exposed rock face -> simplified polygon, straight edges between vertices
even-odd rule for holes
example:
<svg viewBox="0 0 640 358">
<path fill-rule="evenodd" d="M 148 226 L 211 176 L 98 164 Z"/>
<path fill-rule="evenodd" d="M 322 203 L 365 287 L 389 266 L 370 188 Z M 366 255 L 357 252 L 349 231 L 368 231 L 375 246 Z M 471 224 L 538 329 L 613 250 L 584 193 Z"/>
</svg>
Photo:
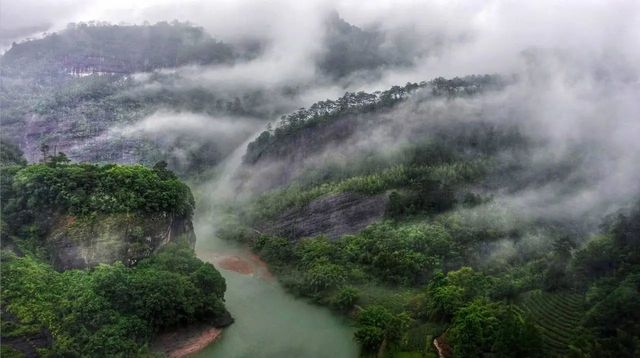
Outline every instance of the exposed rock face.
<svg viewBox="0 0 640 358">
<path fill-rule="evenodd" d="M 54 268 L 61 270 L 91 267 L 101 263 L 112 263 L 118 261 L 131 265 L 143 258 L 149 256 L 162 247 L 171 242 L 186 242 L 193 248 L 195 244 L 195 235 L 190 218 L 179 217 L 165 213 L 159 213 L 151 215 L 121 214 L 103 215 L 91 218 L 77 218 L 70 216 L 66 216 L 60 219 L 47 238 L 47 244 L 51 250 Z"/>
<path fill-rule="evenodd" d="M 40 149 L 41 143 L 49 143 L 51 154 L 55 152 L 64 152 L 71 159 L 78 162 L 99 162 L 136 163 L 140 161 L 142 149 L 146 143 L 140 138 L 124 138 L 118 137 L 114 139 L 114 143 L 110 143 L 108 134 L 109 128 L 115 125 L 115 121 L 111 118 L 105 117 L 89 122 L 73 115 L 59 119 L 55 119 L 31 113 L 24 118 L 23 122 L 2 126 L 4 130 L 14 139 L 24 153 L 25 158 L 30 162 L 40 162 L 43 155 Z"/>
<path fill-rule="evenodd" d="M 324 235 L 331 239 L 337 239 L 343 235 L 358 232 L 373 223 L 380 220 L 384 215 L 388 198 L 386 194 L 369 196 L 353 193 L 341 193 L 316 199 L 301 209 L 287 211 L 278 218 L 262 229 L 265 233 L 296 239 Z"/>
</svg>

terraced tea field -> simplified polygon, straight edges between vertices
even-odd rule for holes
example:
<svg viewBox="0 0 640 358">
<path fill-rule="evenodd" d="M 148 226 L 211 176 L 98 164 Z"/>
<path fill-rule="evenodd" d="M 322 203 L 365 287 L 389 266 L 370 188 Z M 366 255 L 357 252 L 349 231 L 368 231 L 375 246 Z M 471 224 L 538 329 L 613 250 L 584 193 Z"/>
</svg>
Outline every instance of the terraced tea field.
<svg viewBox="0 0 640 358">
<path fill-rule="evenodd" d="M 550 356 L 560 356 L 568 353 L 568 348 L 571 338 L 579 324 L 579 322 L 584 313 L 584 309 L 583 296 L 578 294 L 565 292 L 559 293 L 548 293 L 538 290 L 525 293 L 522 297 L 519 306 L 523 313 L 531 317 L 540 330 L 543 340 L 545 348 L 545 352 Z"/>
</svg>

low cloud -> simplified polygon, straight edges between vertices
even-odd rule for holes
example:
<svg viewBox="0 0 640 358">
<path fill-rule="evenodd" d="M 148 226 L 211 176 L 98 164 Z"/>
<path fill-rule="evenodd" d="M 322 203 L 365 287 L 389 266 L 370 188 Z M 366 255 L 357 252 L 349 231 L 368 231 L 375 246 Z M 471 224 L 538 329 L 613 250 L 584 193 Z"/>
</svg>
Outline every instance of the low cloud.
<svg viewBox="0 0 640 358">
<path fill-rule="evenodd" d="M 526 157 L 511 158 L 528 166 L 531 173 L 548 174 L 547 168 L 572 163 L 571 174 L 558 180 L 504 188 L 494 199 L 517 214 L 527 218 L 596 216 L 615 209 L 640 192 L 640 141 L 640 101 L 640 3 L 633 1 L 538 1 L 525 3 L 499 0 L 472 2 L 430 1 L 293 1 L 277 0 L 268 2 L 191 0 L 177 4 L 168 0 L 135 2 L 91 0 L 87 1 L 3 3 L 2 28 L 9 29 L 47 24 L 50 32 L 64 28 L 66 22 L 96 20 L 133 23 L 180 20 L 202 26 L 214 37 L 233 44 L 256 39 L 264 48 L 258 57 L 228 65 L 186 67 L 158 72 L 176 79 L 169 84 L 153 78 L 140 78 L 140 86 L 178 88 L 200 87 L 229 97 L 250 98 L 261 96 L 250 108 L 263 114 L 250 118 L 161 111 L 130 126 L 115 128 L 112 133 L 125 136 L 141 135 L 167 142 L 189 136 L 222 142 L 226 153 L 241 154 L 243 147 L 261 126 L 277 120 L 282 114 L 327 98 L 337 98 L 346 91 L 371 91 L 434 78 L 493 73 L 516 79 L 503 90 L 471 98 L 451 100 L 409 101 L 387 114 L 377 116 L 381 124 L 367 128 L 335 148 L 330 148 L 305 162 L 310 167 L 341 159 L 345 162 L 366 151 L 392 151 L 426 125 L 464 125 L 479 121 L 515 126 L 536 146 Z M 318 61 L 326 51 L 326 19 L 335 9 L 346 22 L 379 34 L 384 41 L 380 51 L 387 56 L 404 56 L 401 66 L 392 61 L 368 73 L 333 79 L 318 71 Z M 255 176 L 267 181 L 287 168 L 275 162 Z M 234 170 L 230 164 L 226 162 L 224 171 Z M 40 5 L 52 12 L 37 10 Z M 16 13 L 15 21 L 7 20 Z"/>
<path fill-rule="evenodd" d="M 243 138 L 254 132 L 260 122 L 254 118 L 250 118 L 234 116 L 223 116 L 213 117 L 202 114 L 194 113 L 181 113 L 166 111 L 159 111 L 137 122 L 127 126 L 112 128 L 111 135 L 117 135 L 134 138 L 141 136 L 153 137 L 156 136 L 165 139 L 176 138 L 186 136 L 197 139 L 206 139 L 214 141 L 229 141 L 234 142 L 239 138 Z"/>
</svg>

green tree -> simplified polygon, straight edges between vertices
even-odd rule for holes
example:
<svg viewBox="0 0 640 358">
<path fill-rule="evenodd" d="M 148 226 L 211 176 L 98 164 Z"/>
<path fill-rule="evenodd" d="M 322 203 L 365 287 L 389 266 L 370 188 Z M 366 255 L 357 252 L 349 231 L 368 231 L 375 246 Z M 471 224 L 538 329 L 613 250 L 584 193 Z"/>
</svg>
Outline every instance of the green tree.
<svg viewBox="0 0 640 358">
<path fill-rule="evenodd" d="M 497 357 L 532 357 L 539 356 L 541 352 L 541 340 L 538 333 L 533 325 L 528 323 L 515 311 L 506 306 L 495 303 L 491 303 L 485 299 L 477 299 L 459 310 L 456 314 L 447 335 L 448 339 L 454 349 L 455 357 L 483 357 L 488 354 Z"/>
<path fill-rule="evenodd" d="M 273 264 L 281 264 L 279 265 L 289 263 L 294 254 L 293 245 L 289 240 L 285 238 L 262 235 L 254 242 L 254 249 L 259 252 L 264 259 Z"/>
<path fill-rule="evenodd" d="M 425 307 L 427 311 L 427 316 L 433 319 L 444 320 L 449 320 L 456 314 L 459 309 L 476 298 L 481 297 L 486 297 L 489 293 L 489 280 L 482 273 L 476 272 L 469 267 L 464 267 L 458 270 L 449 272 L 446 276 L 443 274 L 437 274 L 427 287 L 425 298 L 426 302 Z"/>
<path fill-rule="evenodd" d="M 61 152 L 57 154 L 49 157 L 48 164 L 52 166 L 63 165 L 69 164 L 71 161 L 66 155 L 65 153 Z"/>
<path fill-rule="evenodd" d="M 332 301 L 332 305 L 336 308 L 342 311 L 349 311 L 355 305 L 359 298 L 360 294 L 358 290 L 352 287 L 342 287 L 335 296 Z"/>
<path fill-rule="evenodd" d="M 410 318 L 406 313 L 394 314 L 384 307 L 377 305 L 370 305 L 358 313 L 356 320 L 358 329 L 355 333 L 354 337 L 363 347 L 366 351 L 373 352 L 377 351 L 385 339 L 390 344 L 398 342 L 410 324 Z"/>
<path fill-rule="evenodd" d="M 122 264 L 100 265 L 92 270 L 69 270 L 59 273 L 50 266 L 30 256 L 19 257 L 3 249 L 1 260 L 3 273 L 1 277 L 3 308 L 18 318 L 11 327 L 4 323 L 5 316 L 3 313 L 3 334 L 20 335 L 39 332 L 44 328 L 52 334 L 53 346 L 41 354 L 55 356 L 148 356 L 148 342 L 154 334 L 164 329 L 196 322 L 206 322 L 229 323 L 229 317 L 222 302 L 225 288 L 224 280 L 212 265 L 199 261 L 191 251 L 189 256 L 178 246 L 169 246 L 161 250 L 160 259 L 143 259 L 135 267 L 126 267 Z"/>
<path fill-rule="evenodd" d="M 346 281 L 346 274 L 345 269 L 341 266 L 336 264 L 325 262 L 318 262 L 311 267 L 308 271 L 306 271 L 304 279 L 307 290 L 315 293 L 338 287 Z"/>
</svg>

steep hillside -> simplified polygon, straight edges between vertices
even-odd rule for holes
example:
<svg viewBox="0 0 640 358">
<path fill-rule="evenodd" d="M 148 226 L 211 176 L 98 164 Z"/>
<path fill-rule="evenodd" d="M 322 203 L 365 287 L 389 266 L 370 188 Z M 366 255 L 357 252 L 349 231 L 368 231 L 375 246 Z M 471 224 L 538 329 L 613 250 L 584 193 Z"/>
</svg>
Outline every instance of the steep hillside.
<svg viewBox="0 0 640 358">
<path fill-rule="evenodd" d="M 184 135 L 168 140 L 158 140 L 157 136 L 137 132 L 129 127 L 157 113 L 170 118 L 181 112 L 200 113 L 199 121 L 213 121 L 212 116 L 249 116 L 255 114 L 249 111 L 262 102 L 260 90 L 240 95 L 211 90 L 201 86 L 180 87 L 173 84 L 177 80 L 174 75 L 157 73 L 145 80 L 134 75 L 189 65 L 231 64 L 238 60 L 246 60 L 245 51 L 214 40 L 203 29 L 191 25 L 174 22 L 140 26 L 120 26 L 104 24 L 91 24 L 70 25 L 66 30 L 38 39 L 15 44 L 0 59 L 0 86 L 1 124 L 4 135 L 12 138 L 23 151 L 30 162 L 41 161 L 40 145 L 47 144 L 54 150 L 63 151 L 76 161 L 135 163 L 151 164 L 161 159 L 167 159 L 172 167 L 183 173 L 197 171 L 216 163 L 227 154 L 228 143 L 218 139 L 187 139 Z M 254 129 L 244 127 L 244 132 L 250 132 Z"/>
<path fill-rule="evenodd" d="M 183 172 L 195 172 L 219 162 L 229 151 L 229 142 L 238 141 L 253 130 L 252 123 L 245 118 L 256 114 L 250 111 L 256 103 L 264 100 L 259 93 L 242 98 L 216 93 L 201 87 L 178 89 L 170 85 L 146 88 L 145 84 L 126 77 L 111 75 L 92 75 L 75 79 L 55 90 L 47 91 L 35 96 L 26 93 L 19 98 L 11 99 L 9 94 L 16 95 L 10 87 L 4 86 L 2 93 L 6 109 L 2 114 L 2 128 L 6 136 L 13 138 L 22 149 L 30 162 L 41 161 L 43 155 L 40 149 L 43 144 L 49 145 L 51 151 L 62 151 L 75 161 L 134 163 L 152 164 L 165 158 L 173 168 Z M 200 125 L 215 126 L 217 118 L 239 118 L 237 122 L 239 130 L 226 138 L 202 136 L 194 138 L 188 130 L 160 137 L 156 132 L 146 133 L 147 126 L 157 120 L 169 126 L 183 118 L 183 111 Z M 158 81 L 172 81 L 158 74 Z"/>
<path fill-rule="evenodd" d="M 396 86 L 388 90 L 371 93 L 348 93 L 336 101 L 329 100 L 316 103 L 307 109 L 301 109 L 289 115 L 283 116 L 277 126 L 261 133 L 248 147 L 243 159 L 248 171 L 260 173 L 252 176 L 258 180 L 249 179 L 245 189 L 259 192 L 295 182 L 306 183 L 320 183 L 374 172 L 413 161 L 420 164 L 442 161 L 444 157 L 458 154 L 469 158 L 474 155 L 465 153 L 464 145 L 475 145 L 473 136 L 480 135 L 491 142 L 479 146 L 478 151 L 494 151 L 497 142 L 511 140 L 519 135 L 511 127 L 499 128 L 489 121 L 466 124 L 454 119 L 449 123 L 427 122 L 419 118 L 412 118 L 403 123 L 396 112 L 407 106 L 419 106 L 459 97 L 471 97 L 481 92 L 496 90 L 504 86 L 504 80 L 496 76 L 472 76 L 467 78 L 447 80 L 440 78 L 428 82 L 410 83 L 403 87 Z M 433 158 L 426 156 L 430 151 L 440 152 Z M 442 146 L 442 141 L 450 141 L 451 147 Z M 372 136 L 380 141 L 367 141 Z M 461 153 L 448 153 L 454 151 Z"/>
<path fill-rule="evenodd" d="M 534 356 L 637 351 L 633 341 L 639 334 L 632 318 L 635 277 L 637 249 L 628 257 L 619 250 L 633 243 L 624 240 L 603 251 L 605 262 L 625 261 L 619 268 L 603 267 L 602 273 L 584 272 L 585 267 L 601 267 L 597 252 L 582 248 L 596 230 L 609 239 L 640 234 L 628 219 L 595 230 L 591 221 L 606 222 L 604 211 L 595 219 L 577 212 L 555 217 L 521 206 L 511 198 L 559 186 L 565 196 L 589 187 L 590 179 L 582 171 L 589 149 L 578 144 L 554 160 L 541 163 L 536 159 L 550 142 L 531 131 L 524 113 L 503 108 L 504 89 L 519 83 L 488 75 L 449 80 L 441 79 L 393 88 L 386 92 L 347 94 L 338 100 L 320 102 L 282 118 L 276 128 L 269 128 L 248 145 L 243 164 L 236 172 L 238 201 L 226 209 L 218 234 L 226 239 L 246 242 L 267 261 L 288 289 L 353 317 L 358 328 L 355 337 L 366 353 L 390 356 L 434 354 L 433 337 L 444 343 L 457 356 Z M 613 315 L 630 315 L 621 331 L 603 329 L 604 300 L 624 301 Z M 588 292 L 609 284 L 616 289 L 615 298 L 602 296 L 590 301 Z M 597 314 L 599 322 L 580 318 Z M 585 339 L 593 339 L 596 344 L 585 344 Z"/>
<path fill-rule="evenodd" d="M 323 41 L 323 57 L 314 65 L 319 69 L 317 77 L 293 82 L 284 81 L 276 87 L 246 84 L 243 76 L 237 77 L 233 67 L 259 65 L 261 52 L 268 42 L 226 44 L 215 40 L 201 28 L 185 23 L 174 22 L 149 25 L 113 25 L 101 23 L 71 24 L 65 30 L 37 39 L 14 44 L 0 59 L 0 114 L 3 133 L 14 140 L 24 152 L 28 161 L 36 162 L 42 159 L 39 149 L 42 144 L 66 153 L 73 161 L 131 164 L 141 162 L 148 165 L 165 159 L 171 168 L 183 175 L 200 173 L 217 164 L 257 129 L 260 122 L 299 107 L 299 102 L 308 100 L 297 96 L 318 85 L 347 86 L 341 79 L 352 74 L 371 74 L 387 66 L 408 64 L 410 56 L 399 49 L 380 30 L 361 30 L 333 14 L 324 25 L 327 33 Z M 199 129 L 177 124 L 185 118 Z M 221 73 L 213 76 L 200 76 L 210 71 Z M 198 131 L 205 126 L 209 131 Z M 350 98 L 348 102 L 363 99 Z"/>
<path fill-rule="evenodd" d="M 396 48 L 385 48 L 385 36 L 381 31 L 362 29 L 347 22 L 334 12 L 326 18 L 325 49 L 323 56 L 318 60 L 318 68 L 325 74 L 334 78 L 340 78 L 358 73 L 365 74 L 369 71 L 379 70 L 390 65 L 408 65 L 408 58 L 400 59 Z"/>
<path fill-rule="evenodd" d="M 385 91 L 349 93 L 334 101 L 328 100 L 315 103 L 307 109 L 303 108 L 291 114 L 283 116 L 276 127 L 261 133 L 254 141 L 249 144 L 244 159 L 246 163 L 254 164 L 264 156 L 273 158 L 288 154 L 305 160 L 307 153 L 319 152 L 324 148 L 352 136 L 369 118 L 368 114 L 378 115 L 409 99 L 415 94 L 421 94 L 420 99 L 425 100 L 432 98 L 446 98 L 456 96 L 470 96 L 482 91 L 500 89 L 504 84 L 500 77 L 487 75 L 450 79 L 439 78 L 428 82 L 408 83 L 404 86 L 395 86 Z"/>
<path fill-rule="evenodd" d="M 360 27 L 353 25 L 341 18 L 336 11 L 329 13 L 324 22 L 323 50 L 316 60 L 316 65 L 320 73 L 334 80 L 350 81 L 366 78 L 379 78 L 383 71 L 393 69 L 398 70 L 411 68 L 419 59 L 432 52 L 437 52 L 442 45 L 440 35 L 435 33 L 428 38 L 422 38 L 419 42 L 413 41 L 413 32 L 409 29 L 401 29 L 385 28 L 379 24 Z"/>
</svg>

